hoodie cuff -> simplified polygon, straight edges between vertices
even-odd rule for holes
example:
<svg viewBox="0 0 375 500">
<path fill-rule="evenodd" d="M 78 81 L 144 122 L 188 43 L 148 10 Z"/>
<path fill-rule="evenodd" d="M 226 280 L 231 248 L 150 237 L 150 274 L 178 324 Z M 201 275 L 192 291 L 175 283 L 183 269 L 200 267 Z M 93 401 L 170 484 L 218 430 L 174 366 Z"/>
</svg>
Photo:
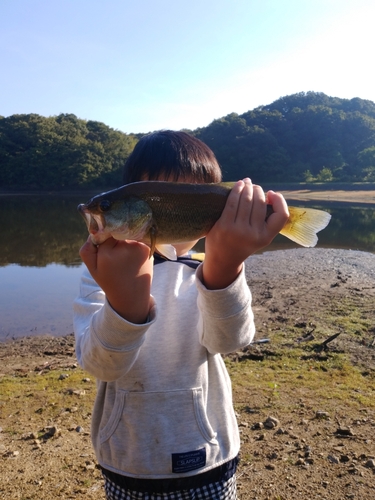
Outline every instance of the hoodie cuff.
<svg viewBox="0 0 375 500">
<path fill-rule="evenodd" d="M 197 269 L 196 274 L 197 279 L 196 284 L 199 294 L 198 303 L 204 304 L 205 310 L 209 313 L 211 317 L 220 318 L 225 318 L 237 315 L 243 310 L 247 308 L 251 305 L 251 293 L 246 280 L 244 264 L 238 277 L 226 288 L 217 290 L 210 290 L 205 287 L 203 283 L 202 266 L 201 264 Z"/>
</svg>

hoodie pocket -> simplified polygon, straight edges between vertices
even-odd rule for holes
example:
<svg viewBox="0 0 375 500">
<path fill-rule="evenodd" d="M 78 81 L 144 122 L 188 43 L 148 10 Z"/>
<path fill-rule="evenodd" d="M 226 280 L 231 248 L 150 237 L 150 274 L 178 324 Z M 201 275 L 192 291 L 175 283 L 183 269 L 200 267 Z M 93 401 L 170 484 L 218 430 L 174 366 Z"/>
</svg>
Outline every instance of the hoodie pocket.
<svg viewBox="0 0 375 500">
<path fill-rule="evenodd" d="M 107 423 L 100 432 L 100 452 L 103 462 L 129 474 L 170 474 L 172 470 L 171 458 L 173 453 L 183 453 L 211 446 L 217 446 L 216 434 L 209 422 L 205 408 L 202 387 L 186 390 L 178 390 L 163 392 L 136 392 L 118 391 L 112 413 Z"/>
</svg>

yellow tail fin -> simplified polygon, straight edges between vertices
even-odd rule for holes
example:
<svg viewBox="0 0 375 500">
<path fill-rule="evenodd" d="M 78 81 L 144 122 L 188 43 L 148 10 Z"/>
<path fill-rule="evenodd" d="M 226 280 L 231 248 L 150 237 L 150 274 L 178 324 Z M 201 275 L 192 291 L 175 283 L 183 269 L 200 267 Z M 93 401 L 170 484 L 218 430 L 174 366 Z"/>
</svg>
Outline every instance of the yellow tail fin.
<svg viewBox="0 0 375 500">
<path fill-rule="evenodd" d="M 317 233 L 326 227 L 331 219 L 331 215 L 327 212 L 321 210 L 306 208 L 300 208 L 288 206 L 290 217 L 289 218 L 283 229 L 279 233 L 305 247 L 314 247 L 318 240 Z"/>
</svg>

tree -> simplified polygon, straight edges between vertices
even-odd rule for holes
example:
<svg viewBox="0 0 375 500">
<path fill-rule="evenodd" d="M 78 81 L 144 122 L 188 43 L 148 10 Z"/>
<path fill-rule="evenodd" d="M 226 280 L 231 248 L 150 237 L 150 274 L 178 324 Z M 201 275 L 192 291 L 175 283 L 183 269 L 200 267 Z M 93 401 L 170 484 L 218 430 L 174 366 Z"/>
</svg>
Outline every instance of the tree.
<svg viewBox="0 0 375 500">
<path fill-rule="evenodd" d="M 317 181 L 320 182 L 329 182 L 333 181 L 333 176 L 332 172 L 329 168 L 325 167 L 323 167 L 319 172 L 316 178 Z"/>
</svg>

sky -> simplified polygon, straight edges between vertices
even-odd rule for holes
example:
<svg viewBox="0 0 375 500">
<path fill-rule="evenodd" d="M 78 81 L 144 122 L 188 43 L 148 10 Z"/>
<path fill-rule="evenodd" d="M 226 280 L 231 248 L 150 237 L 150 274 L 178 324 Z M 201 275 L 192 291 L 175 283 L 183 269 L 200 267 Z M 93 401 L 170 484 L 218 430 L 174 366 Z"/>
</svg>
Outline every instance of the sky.
<svg viewBox="0 0 375 500">
<path fill-rule="evenodd" d="M 34 113 L 44 116 L 72 113 L 85 120 L 95 120 L 126 133 L 143 133 L 160 129 L 196 129 L 230 113 L 241 114 L 256 107 L 269 104 L 283 96 L 309 91 L 322 92 L 331 96 L 350 99 L 356 97 L 375 101 L 374 34 L 375 0 L 0 0 L 0 116 Z"/>
</svg>

